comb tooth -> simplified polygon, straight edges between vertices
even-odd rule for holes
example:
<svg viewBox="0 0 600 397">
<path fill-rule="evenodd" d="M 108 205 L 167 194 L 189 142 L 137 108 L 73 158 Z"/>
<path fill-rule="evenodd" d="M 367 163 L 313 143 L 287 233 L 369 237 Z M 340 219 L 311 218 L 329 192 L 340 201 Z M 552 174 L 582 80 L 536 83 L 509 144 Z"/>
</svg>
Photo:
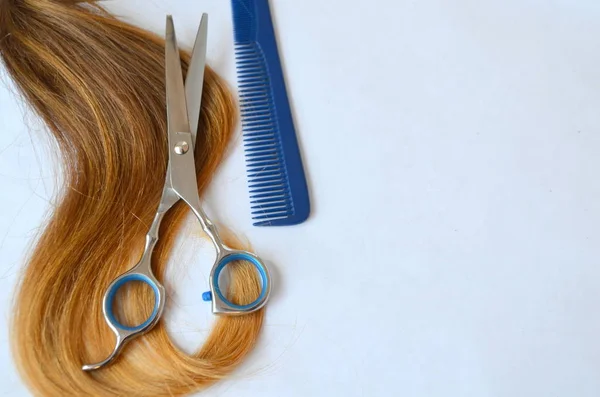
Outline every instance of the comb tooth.
<svg viewBox="0 0 600 397">
<path fill-rule="evenodd" d="M 245 83 L 248 81 L 261 81 L 266 83 L 268 82 L 268 78 L 263 75 L 258 73 L 254 73 L 250 70 L 246 71 L 238 71 L 238 78 L 241 83 Z"/>
<path fill-rule="evenodd" d="M 256 95 L 254 96 L 265 95 L 267 94 L 267 90 L 265 90 L 265 84 L 264 82 L 254 83 L 256 82 L 253 82 L 249 83 L 245 83 L 244 85 L 240 85 L 239 88 L 242 93 L 247 96 Z"/>
<path fill-rule="evenodd" d="M 262 79 L 254 77 L 250 78 L 248 78 L 240 79 L 239 87 L 243 90 L 244 90 L 245 85 L 250 84 L 259 84 L 263 87 L 266 87 L 268 82 L 266 79 Z"/>
<path fill-rule="evenodd" d="M 249 101 L 241 102 L 240 105 L 243 111 L 260 110 L 270 112 L 271 108 L 270 104 L 269 102 L 265 100 L 261 100 L 260 102 L 256 101 Z"/>
<path fill-rule="evenodd" d="M 247 148 L 245 151 L 248 156 L 253 156 L 269 155 L 278 156 L 278 153 L 277 148 L 268 148 L 259 147 L 255 148 Z"/>
<path fill-rule="evenodd" d="M 255 97 L 259 97 L 262 95 L 268 95 L 266 91 L 262 88 L 257 88 L 245 87 L 247 86 L 241 87 L 240 85 L 240 91 L 244 96 L 245 100 L 246 98 Z"/>
<path fill-rule="evenodd" d="M 238 70 L 238 85 L 247 83 L 248 82 L 261 82 L 266 85 L 269 81 L 268 77 L 261 73 L 253 72 L 253 68 L 246 68 L 242 70 Z"/>
<path fill-rule="evenodd" d="M 271 128 L 264 128 L 264 127 L 248 133 L 247 133 L 244 140 L 251 140 L 255 141 L 259 139 L 268 139 L 270 138 L 275 139 L 275 135 L 273 129 Z"/>
<path fill-rule="evenodd" d="M 267 197 L 257 199 L 250 202 L 252 204 L 264 204 L 277 201 L 277 202 L 282 201 L 289 201 L 289 196 L 285 194 L 278 194 L 280 195 L 270 196 L 265 196 Z"/>
<path fill-rule="evenodd" d="M 264 128 L 265 128 L 269 127 L 272 122 L 271 118 L 269 113 L 259 114 L 258 114 L 254 112 L 248 112 L 247 116 L 246 117 L 246 123 L 242 123 L 243 126 L 248 126 L 251 124 L 255 124 L 254 127 L 257 127 L 256 123 L 260 122 L 263 127 Z M 271 128 L 272 130 L 272 125 Z"/>
<path fill-rule="evenodd" d="M 240 80 L 238 87 L 241 92 L 245 93 L 249 90 L 248 85 L 255 84 L 259 84 L 261 88 L 261 90 L 265 93 L 267 93 L 268 82 L 266 79 L 262 79 L 258 77 L 249 77 L 241 79 Z"/>
<path fill-rule="evenodd" d="M 247 154 L 246 157 L 248 161 L 246 162 L 251 166 L 256 166 L 261 163 L 268 162 L 274 163 L 276 164 L 280 162 L 280 160 L 278 156 L 274 155 L 262 156 L 251 154 Z"/>
<path fill-rule="evenodd" d="M 245 115 L 245 117 L 246 121 L 250 121 L 251 122 L 255 121 L 256 118 L 261 118 L 265 119 L 270 120 L 270 112 L 260 111 L 246 110 Z"/>
<path fill-rule="evenodd" d="M 260 135 L 270 134 L 274 134 L 273 126 L 268 123 L 252 122 L 254 123 L 243 124 L 245 131 L 249 131 L 247 137 L 256 137 Z"/>
<path fill-rule="evenodd" d="M 271 120 L 271 114 L 270 109 L 258 109 L 247 107 L 243 109 L 243 111 L 244 117 L 246 121 L 250 120 L 251 121 L 255 121 L 254 118 L 258 117 L 262 117 L 266 120 Z"/>
<path fill-rule="evenodd" d="M 288 213 L 282 216 L 280 215 L 278 216 L 274 216 L 265 220 L 258 221 L 253 223 L 254 226 L 260 226 L 258 227 L 266 226 L 289 225 L 288 221 L 289 217 L 294 215 L 294 211 L 290 212 L 292 213 Z M 253 219 L 257 219 L 255 218 L 253 217 Z"/>
<path fill-rule="evenodd" d="M 292 210 L 294 209 L 290 208 L 288 209 L 275 209 L 271 211 L 266 211 L 261 214 L 253 214 L 252 218 L 255 220 L 273 220 L 274 218 L 278 218 L 287 216 L 294 211 Z"/>
<path fill-rule="evenodd" d="M 251 97 L 247 97 L 240 100 L 240 106 L 243 113 L 254 107 L 266 107 L 270 113 L 272 109 L 272 105 L 266 96 L 259 95 L 253 98 Z"/>
<path fill-rule="evenodd" d="M 251 47 L 253 46 L 235 46 L 235 53 L 238 54 L 248 54 L 257 55 L 257 53 L 254 48 Z"/>
<path fill-rule="evenodd" d="M 253 217 L 253 219 L 257 219 L 253 216 L 273 216 L 279 215 L 282 213 L 287 213 L 292 211 L 293 209 L 291 205 L 287 205 L 278 205 L 266 206 L 262 208 L 260 207 L 256 208 L 256 207 L 251 208 Z"/>
<path fill-rule="evenodd" d="M 272 105 L 268 99 L 264 96 L 259 95 L 253 98 L 249 97 L 240 100 L 240 105 L 243 116 L 247 112 L 254 107 L 262 106 L 266 106 L 269 112 L 272 112 Z"/>
<path fill-rule="evenodd" d="M 261 62 L 260 58 L 256 56 L 252 56 L 251 54 L 244 54 L 241 56 L 237 56 L 239 62 L 236 63 L 238 68 L 241 68 L 246 67 L 249 65 L 260 67 Z"/>
<path fill-rule="evenodd" d="M 249 172 L 248 176 L 249 178 L 253 176 L 257 175 L 263 172 L 273 172 L 278 171 L 276 172 L 281 172 L 281 167 L 277 164 L 272 164 L 274 165 L 270 165 L 263 167 L 254 167 L 248 166 L 248 172 Z"/>
<path fill-rule="evenodd" d="M 252 65 L 241 65 L 236 67 L 236 71 L 238 75 L 238 77 L 255 78 L 261 78 L 267 80 L 268 80 L 268 77 L 262 72 L 257 72 L 255 67 L 252 67 Z"/>
<path fill-rule="evenodd" d="M 269 178 L 261 178 L 264 180 L 255 179 L 257 180 L 250 180 L 249 183 L 249 187 L 252 188 L 267 187 L 276 185 L 280 185 L 284 183 L 284 180 L 280 177 L 271 177 Z"/>
<path fill-rule="evenodd" d="M 253 223 L 253 226 L 261 227 L 268 226 L 272 226 L 278 223 L 275 221 L 281 220 L 285 220 L 289 217 L 287 216 L 282 216 L 280 217 L 275 217 L 264 221 L 256 222 Z M 285 223 L 282 223 L 282 225 L 285 225 Z"/>
<path fill-rule="evenodd" d="M 247 164 L 248 162 L 249 166 L 254 168 L 259 167 L 269 166 L 274 165 L 278 166 L 279 165 L 278 161 L 269 160 L 265 161 L 256 161 L 253 159 L 247 159 Z"/>
<path fill-rule="evenodd" d="M 260 131 L 262 132 L 257 132 L 250 135 L 245 138 L 244 141 L 249 143 L 253 142 L 262 141 L 270 139 L 271 140 L 275 140 L 275 138 L 274 134 L 269 131 Z"/>
<path fill-rule="evenodd" d="M 262 105 L 266 105 L 269 107 L 269 111 L 271 111 L 273 105 L 269 100 L 266 94 L 255 94 L 245 93 L 243 97 L 241 97 L 240 102 L 241 107 L 243 113 L 247 111 L 248 107 L 253 106 Z"/>
<path fill-rule="evenodd" d="M 249 112 L 245 113 L 247 119 L 246 124 L 243 124 L 244 130 L 244 137 L 254 137 L 260 135 L 266 134 L 273 133 L 273 127 L 274 121 L 270 117 L 270 113 L 265 113 L 262 115 L 256 115 L 255 116 L 256 112 L 247 111 Z M 248 117 L 253 116 L 251 120 Z"/>
<path fill-rule="evenodd" d="M 254 52 L 247 50 L 244 50 L 240 51 L 236 51 L 235 53 L 235 57 L 237 61 L 246 60 L 257 60 L 259 59 Z"/>
<path fill-rule="evenodd" d="M 277 144 L 274 139 L 265 138 L 263 139 L 250 142 L 246 142 L 243 146 L 249 149 L 249 150 L 255 148 L 262 147 L 266 148 L 267 147 L 277 147 Z"/>
<path fill-rule="evenodd" d="M 249 167 L 261 167 L 267 165 L 279 165 L 279 160 L 277 157 L 270 159 L 263 159 L 251 157 L 247 157 L 247 163 Z"/>
<path fill-rule="evenodd" d="M 266 193 L 271 194 L 274 192 L 285 191 L 286 187 L 282 184 L 277 186 L 264 187 L 253 189 L 250 190 L 250 194 L 262 194 Z M 253 198 L 259 197 L 257 196 L 253 196 Z"/>
<path fill-rule="evenodd" d="M 273 129 L 271 125 L 267 124 L 260 124 L 256 125 L 251 125 L 246 126 L 245 131 L 245 136 L 255 136 L 264 134 L 269 133 L 273 133 Z M 251 135 L 246 135 L 249 134 Z"/>
<path fill-rule="evenodd" d="M 257 59 L 257 56 L 255 52 L 249 49 L 239 49 L 235 51 L 235 56 L 236 60 L 251 59 Z"/>
<path fill-rule="evenodd" d="M 246 57 L 259 60 L 261 55 L 257 53 L 254 49 L 250 48 L 238 48 L 234 50 L 236 58 L 245 57 Z"/>
<path fill-rule="evenodd" d="M 270 112 L 258 112 L 250 111 L 246 110 L 244 114 L 245 121 L 245 125 L 251 125 L 256 126 L 257 122 L 262 120 L 263 124 L 267 123 L 268 122 L 272 122 L 272 119 L 270 117 Z"/>
<path fill-rule="evenodd" d="M 276 211 L 282 211 L 286 212 L 291 209 L 289 206 L 282 205 L 284 206 L 278 205 L 280 206 L 275 206 L 262 209 L 258 208 L 251 208 L 252 212 L 251 213 L 253 216 L 253 219 L 257 219 L 254 216 L 257 215 L 263 215 L 261 214 L 270 215 Z"/>
<path fill-rule="evenodd" d="M 269 79 L 263 74 L 263 73 L 252 70 L 247 70 L 249 71 L 240 71 L 238 78 L 242 79 L 251 78 L 261 78 L 267 80 Z"/>
<path fill-rule="evenodd" d="M 283 183 L 283 177 L 282 179 L 283 174 L 281 172 L 271 175 L 263 175 L 252 177 L 248 177 L 251 183 L 270 182 L 279 181 Z"/>
<path fill-rule="evenodd" d="M 242 112 L 244 112 L 244 114 L 263 113 L 269 116 L 270 116 L 271 112 L 270 111 L 270 106 L 267 104 L 259 105 L 261 104 L 247 104 L 246 106 L 242 105 Z"/>
<path fill-rule="evenodd" d="M 249 82 L 260 82 L 264 84 L 265 86 L 268 84 L 268 80 L 265 76 L 261 75 L 257 75 L 249 74 L 247 71 L 246 74 L 238 77 L 240 84 L 245 84 Z M 242 74 L 243 72 L 239 73 Z"/>
<path fill-rule="evenodd" d="M 253 95 L 260 94 L 266 94 L 268 93 L 266 89 L 265 88 L 266 84 L 264 81 L 250 80 L 252 81 L 247 81 L 237 86 L 240 92 L 241 93 L 246 95 L 255 94 Z M 261 83 L 262 86 L 254 88 L 255 87 L 250 87 L 247 85 L 258 82 Z"/>
<path fill-rule="evenodd" d="M 269 103 L 270 103 L 270 99 L 267 93 L 251 94 L 240 91 L 240 102 L 243 103 L 251 101 L 255 102 L 253 101 L 263 100 Z"/>
<path fill-rule="evenodd" d="M 247 127 L 260 127 L 264 126 L 265 123 L 261 121 L 250 121 L 244 126 Z M 271 121 L 270 119 L 269 121 Z"/>
<path fill-rule="evenodd" d="M 258 79 L 249 79 L 244 82 L 239 83 L 238 86 L 240 89 L 245 91 L 248 89 L 255 87 L 260 87 L 260 89 L 266 91 L 266 81 Z"/>
<path fill-rule="evenodd" d="M 284 191 L 286 190 L 281 190 L 279 191 L 256 194 L 250 196 L 251 200 L 254 200 L 258 202 L 258 200 L 273 200 L 274 198 L 283 197 L 287 200 L 290 200 L 289 194 Z"/>
<path fill-rule="evenodd" d="M 251 153 L 247 155 L 251 160 L 256 161 L 273 161 L 277 162 L 280 158 L 275 154 L 261 154 Z"/>
<path fill-rule="evenodd" d="M 264 79 L 268 79 L 268 76 L 261 70 L 257 66 L 260 62 L 251 57 L 244 59 L 240 59 L 239 62 L 244 62 L 236 65 L 236 71 L 239 78 L 241 74 L 242 75 L 254 75 Z"/>
<path fill-rule="evenodd" d="M 257 189 L 271 187 L 279 187 L 283 186 L 283 182 L 279 177 L 278 179 L 274 179 L 273 181 L 258 183 L 250 183 L 249 186 L 250 189 Z"/>
<path fill-rule="evenodd" d="M 276 217 L 276 216 L 283 217 L 283 216 L 288 214 L 290 212 L 286 211 L 276 211 L 278 212 L 274 212 L 267 214 L 258 216 L 254 216 L 253 219 L 258 220 L 264 220 Z"/>
<path fill-rule="evenodd" d="M 284 199 L 289 201 L 290 199 L 289 195 L 283 190 L 281 190 L 281 191 L 273 193 L 272 192 L 253 195 L 251 195 L 251 204 L 258 203 L 262 201 L 260 200 L 265 200 L 265 202 L 272 201 L 275 199 L 280 198 L 284 198 Z"/>
<path fill-rule="evenodd" d="M 246 143 L 243 145 L 247 148 L 246 151 L 253 150 L 259 148 L 278 148 L 278 146 L 274 139 L 264 139 L 262 140 Z"/>
<path fill-rule="evenodd" d="M 251 73 L 257 69 L 252 65 L 238 65 L 236 68 L 236 73 L 237 71 L 238 75 L 242 74 Z M 262 77 L 263 76 L 265 75 L 261 73 Z"/>
<path fill-rule="evenodd" d="M 250 177 L 255 176 L 261 173 L 268 172 L 273 172 L 278 171 L 276 172 L 281 172 L 281 169 L 279 165 L 276 164 L 262 167 L 248 167 L 248 171 L 249 175 L 247 176 Z"/>
<path fill-rule="evenodd" d="M 243 115 L 255 107 L 266 107 L 268 112 L 271 113 L 272 111 L 272 104 L 263 96 L 257 96 L 254 100 L 250 97 L 244 99 L 240 101 L 240 105 L 241 109 Z"/>
<path fill-rule="evenodd" d="M 245 131 L 250 131 L 254 130 L 254 132 L 258 132 L 259 129 L 273 128 L 272 124 L 272 120 L 268 119 L 264 120 L 255 120 L 243 122 L 242 124 L 244 127 Z"/>
<path fill-rule="evenodd" d="M 277 169 L 273 169 L 271 170 L 267 170 L 256 173 L 255 173 L 248 175 L 248 179 L 249 181 L 253 181 L 256 179 L 254 178 L 259 178 L 272 176 L 274 177 L 279 176 L 281 177 L 285 175 L 281 172 L 282 171 Z"/>
<path fill-rule="evenodd" d="M 273 140 L 275 139 L 275 135 L 273 134 L 271 129 L 264 129 L 262 130 L 257 130 L 256 132 L 252 132 L 251 135 L 248 135 L 244 137 L 243 141 L 246 142 L 253 142 L 259 140 L 271 139 Z"/>
<path fill-rule="evenodd" d="M 238 83 L 238 88 L 243 91 L 247 91 L 249 89 L 253 87 L 260 87 L 260 89 L 266 92 L 268 88 L 268 80 L 255 77 L 250 77 L 252 78 L 246 78 L 245 81 L 242 81 Z"/>
<path fill-rule="evenodd" d="M 279 147 L 273 140 L 268 138 L 264 138 L 264 139 L 249 143 L 244 144 L 245 150 L 246 155 L 255 155 L 259 153 L 266 152 L 278 152 Z"/>
<path fill-rule="evenodd" d="M 259 113 L 265 114 L 270 119 L 272 113 L 271 108 L 271 104 L 263 102 L 264 103 L 254 103 L 248 102 L 246 103 L 242 103 L 240 107 L 241 107 L 242 114 L 244 118 L 248 115 Z M 243 131 L 246 132 L 246 130 Z"/>
<path fill-rule="evenodd" d="M 282 186 L 285 182 L 281 176 L 270 176 L 272 177 L 260 178 L 255 178 L 249 179 L 248 184 L 250 189 L 263 187 L 276 186 Z"/>
<path fill-rule="evenodd" d="M 243 86 L 245 87 L 240 86 L 240 92 L 244 94 L 247 97 L 264 95 L 268 95 L 266 90 L 262 87 L 251 87 Z"/>
<path fill-rule="evenodd" d="M 273 129 L 271 125 L 267 125 L 263 124 L 264 125 L 245 126 L 248 128 L 245 128 L 244 132 L 249 134 L 253 134 L 255 135 L 259 133 L 273 132 Z"/>
<path fill-rule="evenodd" d="M 282 184 L 275 185 L 266 187 L 262 187 L 254 189 L 250 188 L 249 192 L 252 199 L 261 199 L 271 197 L 278 195 L 288 195 L 289 193 L 287 190 L 287 185 L 282 183 Z"/>
<path fill-rule="evenodd" d="M 238 70 L 238 82 L 238 87 L 242 87 L 250 83 L 260 83 L 264 86 L 265 92 L 268 88 L 269 81 L 267 77 L 261 74 L 250 74 L 252 69 L 246 71 L 242 70 Z M 241 77 L 239 74 L 246 74 Z"/>
<path fill-rule="evenodd" d="M 258 118 L 267 119 L 269 119 L 270 113 L 271 112 L 257 111 L 247 111 L 246 114 L 246 120 L 253 121 Z"/>
<path fill-rule="evenodd" d="M 244 134 L 249 133 L 253 133 L 261 131 L 267 129 L 271 129 L 272 131 L 272 122 L 265 123 L 259 124 L 261 123 L 252 122 L 251 125 L 246 125 L 244 129 Z"/>
<path fill-rule="evenodd" d="M 275 209 L 286 209 L 290 208 L 290 204 L 285 201 L 278 201 L 276 202 L 274 201 L 267 204 L 263 204 L 255 205 L 251 207 L 251 210 L 256 210 L 258 211 L 263 210 L 260 212 L 264 213 L 266 210 L 271 211 Z M 252 214 L 259 213 L 257 212 L 252 212 Z"/>
<path fill-rule="evenodd" d="M 243 140 L 245 146 L 250 146 L 255 143 L 277 143 L 276 138 L 271 129 L 264 129 L 261 131 L 252 132 L 251 135 L 245 136 Z"/>
<path fill-rule="evenodd" d="M 255 106 L 259 105 L 266 106 L 272 107 L 272 104 L 268 97 L 266 93 L 252 94 L 247 93 L 243 91 L 240 91 L 241 96 L 239 102 L 243 109 L 248 106 Z"/>
<path fill-rule="evenodd" d="M 279 177 L 280 179 L 284 176 L 282 172 L 279 170 L 276 170 L 272 171 L 267 171 L 259 173 L 252 174 L 248 176 L 248 179 L 255 181 L 259 178 L 268 177 Z"/>
<path fill-rule="evenodd" d="M 246 124 L 246 127 L 265 127 L 268 123 L 268 125 L 272 126 L 274 122 L 271 118 L 270 112 L 266 113 L 267 117 L 263 120 L 247 120 Z M 245 111 L 244 113 L 244 117 L 249 116 L 249 112 L 251 114 L 252 112 Z"/>
</svg>

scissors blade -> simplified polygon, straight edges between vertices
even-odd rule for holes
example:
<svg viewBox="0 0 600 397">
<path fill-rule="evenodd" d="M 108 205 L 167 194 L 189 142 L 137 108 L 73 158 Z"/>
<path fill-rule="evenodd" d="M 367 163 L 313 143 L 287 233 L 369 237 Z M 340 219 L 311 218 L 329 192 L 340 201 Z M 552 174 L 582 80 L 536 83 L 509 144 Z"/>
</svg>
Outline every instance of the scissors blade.
<svg viewBox="0 0 600 397">
<path fill-rule="evenodd" d="M 167 16 L 166 29 L 165 56 L 166 91 L 168 132 L 190 132 L 190 126 L 187 111 L 185 92 L 180 57 L 173 22 L 172 15 Z"/>
<path fill-rule="evenodd" d="M 192 135 L 192 143 L 195 145 L 200 116 L 204 77 L 206 63 L 208 15 L 204 13 L 201 18 L 201 20 L 195 41 L 185 83 L 185 90 L 190 131 Z"/>
</svg>

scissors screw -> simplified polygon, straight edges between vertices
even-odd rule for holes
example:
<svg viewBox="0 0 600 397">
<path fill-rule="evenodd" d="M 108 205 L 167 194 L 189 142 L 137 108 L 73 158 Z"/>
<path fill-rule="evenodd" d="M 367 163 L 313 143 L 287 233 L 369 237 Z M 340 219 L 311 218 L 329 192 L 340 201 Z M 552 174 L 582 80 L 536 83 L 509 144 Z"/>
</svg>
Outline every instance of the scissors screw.
<svg viewBox="0 0 600 397">
<path fill-rule="evenodd" d="M 189 145 L 187 142 L 183 141 L 181 141 L 176 144 L 174 148 L 175 153 L 176 153 L 180 155 L 185 154 L 189 149 Z"/>
</svg>

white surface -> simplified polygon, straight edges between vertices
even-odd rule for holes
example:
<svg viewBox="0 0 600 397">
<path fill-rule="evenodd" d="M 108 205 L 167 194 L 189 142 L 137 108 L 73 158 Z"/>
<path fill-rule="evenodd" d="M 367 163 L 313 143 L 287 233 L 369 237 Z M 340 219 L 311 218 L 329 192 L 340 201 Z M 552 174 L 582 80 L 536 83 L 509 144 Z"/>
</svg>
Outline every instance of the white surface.
<svg viewBox="0 0 600 397">
<path fill-rule="evenodd" d="M 230 381 L 221 382 L 204 394 L 214 396 L 475 396 L 524 396 L 597 397 L 600 393 L 600 243 L 600 3 L 596 0 L 455 0 L 387 0 L 371 1 L 271 0 L 311 186 L 314 211 L 310 221 L 295 228 L 251 228 L 241 145 L 238 141 L 206 197 L 207 210 L 217 219 L 250 239 L 260 254 L 273 262 L 277 283 L 260 347 Z M 13 96 L 4 87 L 0 92 L 0 181 L 2 188 L 0 207 L 0 298 L 2 305 L 0 336 L 0 381 L 3 396 L 28 396 L 13 367 L 8 349 L 7 323 L 13 290 L 29 241 L 52 197 L 53 177 L 43 144 L 33 153 L 30 142 L 40 143 L 43 131 L 31 133 Z M 162 33 L 165 13 L 174 13 L 180 41 L 190 47 L 201 11 L 211 12 L 209 62 L 234 85 L 235 81 L 229 2 L 223 0 L 179 1 L 111 1 L 110 8 L 136 24 Z M 190 254 L 182 263 L 172 265 L 172 283 L 178 292 L 176 306 L 168 319 L 174 338 L 189 350 L 201 343 L 212 317 L 200 298 L 209 268 Z"/>
</svg>

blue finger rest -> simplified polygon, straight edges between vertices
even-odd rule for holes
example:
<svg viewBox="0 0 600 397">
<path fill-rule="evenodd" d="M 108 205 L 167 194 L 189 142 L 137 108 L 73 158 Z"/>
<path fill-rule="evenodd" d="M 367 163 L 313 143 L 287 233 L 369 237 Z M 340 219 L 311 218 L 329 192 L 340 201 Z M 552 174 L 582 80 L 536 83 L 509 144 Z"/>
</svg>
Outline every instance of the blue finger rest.
<svg viewBox="0 0 600 397">
<path fill-rule="evenodd" d="M 258 302 L 264 299 L 267 291 L 268 284 L 267 274 L 263 264 L 254 257 L 244 253 L 236 253 L 227 256 L 220 262 L 215 270 L 213 281 L 215 291 L 219 298 L 227 305 L 234 309 L 242 311 L 250 309 Z M 234 304 L 225 298 L 220 289 L 219 284 L 219 277 L 221 272 L 226 265 L 235 260 L 245 260 L 251 262 L 258 270 L 262 280 L 262 288 L 261 293 L 257 299 L 251 303 L 246 305 L 238 305 Z"/>
<path fill-rule="evenodd" d="M 105 311 L 111 323 L 115 326 L 123 330 L 130 331 L 139 331 L 149 325 L 158 313 L 160 304 L 159 299 L 160 293 L 158 287 L 155 282 L 148 277 L 142 274 L 132 273 L 133 274 L 126 275 L 116 281 L 116 283 L 112 285 L 106 300 Z M 122 325 L 115 317 L 112 310 L 113 302 L 117 291 L 125 284 L 132 281 L 142 281 L 152 287 L 155 297 L 155 303 L 153 311 L 147 320 L 139 325 L 131 327 Z"/>
</svg>

